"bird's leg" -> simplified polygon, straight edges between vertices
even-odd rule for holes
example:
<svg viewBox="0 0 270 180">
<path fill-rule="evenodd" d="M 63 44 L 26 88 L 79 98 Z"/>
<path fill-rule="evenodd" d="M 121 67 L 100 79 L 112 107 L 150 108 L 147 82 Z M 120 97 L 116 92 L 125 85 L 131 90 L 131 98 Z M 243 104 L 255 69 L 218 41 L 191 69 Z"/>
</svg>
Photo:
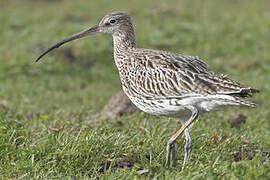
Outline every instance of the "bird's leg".
<svg viewBox="0 0 270 180">
<path fill-rule="evenodd" d="M 167 148 L 166 158 L 165 167 L 169 167 L 170 163 L 170 157 L 172 153 L 173 166 L 176 166 L 176 141 L 170 143 L 168 141 Z"/>
<path fill-rule="evenodd" d="M 172 158 L 173 162 L 172 166 L 175 167 L 176 165 L 176 141 L 173 142 L 169 145 L 168 143 L 167 147 L 166 160 L 165 167 L 169 167 L 170 163 L 170 156 L 172 153 Z"/>
<path fill-rule="evenodd" d="M 181 127 L 169 140 L 167 144 L 167 148 L 166 157 L 165 167 L 169 167 L 170 163 L 170 158 L 172 152 L 173 159 L 174 157 L 173 163 L 176 164 L 175 155 L 175 142 L 178 136 L 182 134 L 185 130 L 193 121 L 194 120 L 198 117 L 198 112 L 196 108 L 192 107 L 186 107 L 191 110 L 192 115 L 191 116 Z"/>
<path fill-rule="evenodd" d="M 176 140 L 175 142 L 172 146 L 172 150 L 171 148 L 172 152 L 172 161 L 173 159 L 172 166 L 175 167 L 176 165 Z"/>
<path fill-rule="evenodd" d="M 175 156 L 175 148 L 175 141 L 171 142 L 168 141 L 167 145 L 166 158 L 165 167 L 169 167 L 170 163 L 170 159 L 171 159 L 171 152 L 174 152 L 174 153 L 172 153 L 173 154 L 174 154 L 174 155 L 172 155 L 173 156 Z"/>
<path fill-rule="evenodd" d="M 193 146 L 191 136 L 190 138 L 189 130 L 187 127 L 184 132 L 185 132 L 185 140 L 186 138 L 185 151 L 184 161 L 183 163 L 182 170 L 183 170 L 185 165 L 189 160 L 191 156 Z"/>
</svg>

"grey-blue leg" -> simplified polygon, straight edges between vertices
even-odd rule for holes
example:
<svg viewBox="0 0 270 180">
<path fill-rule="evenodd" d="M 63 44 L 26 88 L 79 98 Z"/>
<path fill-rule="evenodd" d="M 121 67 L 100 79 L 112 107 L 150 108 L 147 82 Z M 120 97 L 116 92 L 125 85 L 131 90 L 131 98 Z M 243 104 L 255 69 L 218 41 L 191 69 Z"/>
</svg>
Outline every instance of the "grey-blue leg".
<svg viewBox="0 0 270 180">
<path fill-rule="evenodd" d="M 165 167 L 169 167 L 170 163 L 170 161 L 171 157 L 170 157 L 172 154 L 173 166 L 176 166 L 176 149 L 175 151 L 176 145 L 175 146 L 176 142 L 177 141 L 174 141 L 170 143 L 168 142 L 167 146 L 167 150 L 166 157 Z"/>
<path fill-rule="evenodd" d="M 192 140 L 189 133 L 189 129 L 187 127 L 184 132 L 185 134 L 186 143 L 185 144 L 185 151 L 184 160 L 182 168 L 183 169 L 185 165 L 189 160 L 191 156 L 192 152 L 193 144 L 192 145 Z"/>
<path fill-rule="evenodd" d="M 173 143 L 172 152 L 172 157 L 173 163 L 172 161 L 172 166 L 175 167 L 177 163 L 176 162 L 176 140 L 174 144 Z"/>
<path fill-rule="evenodd" d="M 176 165 L 175 150 L 175 144 L 177 137 L 183 133 L 185 131 L 186 138 L 187 139 L 190 141 L 186 141 L 186 144 L 188 144 L 185 149 L 185 155 L 184 164 L 189 160 L 191 153 L 192 149 L 192 145 L 191 138 L 190 138 L 188 130 L 186 131 L 184 130 L 186 130 L 191 123 L 198 117 L 198 112 L 196 108 L 191 106 L 192 107 L 188 106 L 190 107 L 185 107 L 187 108 L 192 112 L 191 116 L 182 126 L 169 140 L 167 144 L 167 148 L 166 157 L 165 167 L 169 167 L 170 163 L 170 157 L 172 153 L 173 165 Z"/>
</svg>

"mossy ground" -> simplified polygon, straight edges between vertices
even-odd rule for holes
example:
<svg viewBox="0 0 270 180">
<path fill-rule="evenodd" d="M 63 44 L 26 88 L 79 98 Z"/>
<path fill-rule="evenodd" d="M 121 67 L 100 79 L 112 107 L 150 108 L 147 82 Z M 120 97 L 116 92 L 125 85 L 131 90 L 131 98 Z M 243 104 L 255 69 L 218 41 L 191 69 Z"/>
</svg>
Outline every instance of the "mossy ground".
<svg viewBox="0 0 270 180">
<path fill-rule="evenodd" d="M 157 0 L 153 2 L 143 0 L 131 1 L 121 0 L 117 1 L 57 0 L 16 0 L 12 1 L 2 0 L 0 4 L 0 122 L 0 177 L 4 179 L 40 179 L 64 178 L 141 179 L 265 179 L 270 178 L 270 163 L 269 159 L 270 145 L 270 110 L 270 38 L 269 34 L 270 24 L 270 1 L 237 0 L 217 1 L 212 0 L 198 1 L 193 0 L 167 1 Z M 193 155 L 185 170 L 181 171 L 183 156 L 184 137 L 179 138 L 177 156 L 178 166 L 174 168 L 164 169 L 166 144 L 168 139 L 180 127 L 179 120 L 138 113 L 115 120 L 99 122 L 94 115 L 100 112 L 111 96 L 121 88 L 117 70 L 114 64 L 112 54 L 112 38 L 107 35 L 98 35 L 71 43 L 46 56 L 40 63 L 34 63 L 35 58 L 48 46 L 72 34 L 94 25 L 108 12 L 123 10 L 129 12 L 133 18 L 139 47 L 167 50 L 188 55 L 198 55 L 208 63 L 214 71 L 229 75 L 229 77 L 250 86 L 260 89 L 261 93 L 251 99 L 259 104 L 257 109 L 231 108 L 215 113 L 206 114 L 200 117 L 191 129 L 191 134 L 194 144 Z M 228 121 L 239 114 L 244 114 L 248 120 L 238 128 L 232 128 Z M 216 134 L 224 138 L 213 144 L 211 137 Z M 248 153 L 256 154 L 250 159 Z"/>
</svg>

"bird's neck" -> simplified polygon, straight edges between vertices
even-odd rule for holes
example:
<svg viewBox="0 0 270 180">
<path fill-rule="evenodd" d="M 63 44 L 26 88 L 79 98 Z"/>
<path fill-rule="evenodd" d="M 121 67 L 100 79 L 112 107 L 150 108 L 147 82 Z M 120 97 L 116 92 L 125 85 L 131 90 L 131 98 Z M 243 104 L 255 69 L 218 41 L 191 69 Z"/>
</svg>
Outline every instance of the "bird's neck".
<svg viewBox="0 0 270 180">
<path fill-rule="evenodd" d="M 115 35 L 113 36 L 114 50 L 114 57 L 116 65 L 120 71 L 121 68 L 125 68 L 123 66 L 123 64 L 127 64 L 123 61 L 127 61 L 129 54 L 136 49 L 136 45 L 135 36 L 134 32 L 131 33 Z"/>
<path fill-rule="evenodd" d="M 113 36 L 114 50 L 115 53 L 122 53 L 131 49 L 137 48 L 136 47 L 135 35 L 134 33 L 130 33 L 128 34 L 122 34 Z"/>
</svg>

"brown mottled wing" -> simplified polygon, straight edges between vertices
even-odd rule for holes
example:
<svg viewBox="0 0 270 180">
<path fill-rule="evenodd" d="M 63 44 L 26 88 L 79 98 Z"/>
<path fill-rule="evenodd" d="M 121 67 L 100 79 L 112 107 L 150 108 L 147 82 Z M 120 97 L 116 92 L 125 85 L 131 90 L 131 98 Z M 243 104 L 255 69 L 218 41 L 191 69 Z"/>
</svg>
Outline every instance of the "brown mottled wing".
<svg viewBox="0 0 270 180">
<path fill-rule="evenodd" d="M 258 90 L 247 87 L 237 82 L 230 79 L 223 75 L 218 74 L 214 74 L 206 76 L 207 75 L 201 74 L 197 74 L 196 77 L 196 81 L 197 87 L 203 91 L 203 94 L 207 95 L 208 94 L 216 94 L 231 95 L 240 97 L 245 98 L 251 96 L 251 92 L 252 93 L 260 92 Z"/>
<path fill-rule="evenodd" d="M 190 94 L 200 94 L 204 95 L 225 94 L 239 95 L 241 97 L 247 96 L 252 90 L 222 75 L 214 74 L 206 64 L 197 57 L 191 56 L 184 56 L 177 54 L 161 51 L 156 51 L 144 50 L 135 55 L 136 57 L 136 67 L 133 72 L 130 73 L 135 75 L 131 77 L 129 86 L 131 87 L 133 92 L 148 98 L 162 98 L 175 97 Z"/>
</svg>

